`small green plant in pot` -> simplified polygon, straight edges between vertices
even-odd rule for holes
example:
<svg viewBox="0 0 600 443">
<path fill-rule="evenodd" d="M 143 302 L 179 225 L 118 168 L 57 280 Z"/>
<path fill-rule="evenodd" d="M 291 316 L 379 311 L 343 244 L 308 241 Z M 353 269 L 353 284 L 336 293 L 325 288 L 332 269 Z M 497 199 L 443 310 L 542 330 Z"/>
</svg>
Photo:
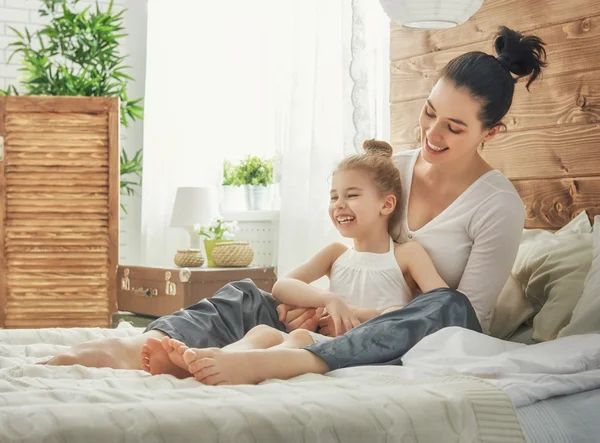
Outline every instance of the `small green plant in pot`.
<svg viewBox="0 0 600 443">
<path fill-rule="evenodd" d="M 17 54 L 21 54 L 21 75 L 18 88 L 14 85 L 9 85 L 6 90 L 0 90 L 0 95 L 69 96 L 119 96 L 121 108 L 121 124 L 126 127 L 132 122 L 143 117 L 142 98 L 130 99 L 127 94 L 128 83 L 134 79 L 125 72 L 131 67 L 124 64 L 126 57 L 120 53 L 120 41 L 124 36 L 124 10 L 114 11 L 112 0 L 105 10 L 101 10 L 97 2 L 94 7 L 89 6 L 78 13 L 77 8 L 78 0 L 40 0 L 39 15 L 49 19 L 48 23 L 32 33 L 26 28 L 24 33 L 9 27 L 18 39 L 9 45 L 13 52 L 8 61 Z M 141 184 L 142 154 L 141 148 L 130 158 L 123 149 L 120 157 L 121 195 L 134 195 Z"/>
<path fill-rule="evenodd" d="M 198 225 L 194 226 L 195 231 L 202 237 L 204 237 L 204 245 L 206 254 L 207 264 L 210 267 L 215 267 L 214 263 L 212 259 L 212 251 L 217 243 L 226 242 L 232 242 L 237 232 L 239 232 L 239 227 L 237 221 L 228 222 L 224 222 L 221 218 L 217 218 L 212 221 L 210 225 L 206 227 Z"/>
<path fill-rule="evenodd" d="M 245 192 L 240 175 L 240 171 L 239 166 L 234 164 L 230 161 L 225 160 L 223 167 L 223 179 L 221 189 L 221 212 L 233 212 L 246 210 L 246 203 Z"/>
<path fill-rule="evenodd" d="M 246 198 L 248 209 L 253 210 L 266 210 L 270 209 L 271 192 L 271 186 L 273 183 L 273 159 L 263 159 L 257 156 L 248 156 L 239 164 L 239 172 L 240 178 L 246 189 Z"/>
</svg>

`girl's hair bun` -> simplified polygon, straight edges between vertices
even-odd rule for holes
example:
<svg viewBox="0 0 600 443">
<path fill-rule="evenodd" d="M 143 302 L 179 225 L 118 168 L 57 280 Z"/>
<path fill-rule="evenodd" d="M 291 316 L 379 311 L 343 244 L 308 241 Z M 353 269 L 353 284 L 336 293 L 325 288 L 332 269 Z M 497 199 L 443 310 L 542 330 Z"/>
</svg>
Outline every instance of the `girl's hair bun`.
<svg viewBox="0 0 600 443">
<path fill-rule="evenodd" d="M 393 153 L 393 149 L 391 145 L 387 142 L 373 139 L 371 140 L 365 140 L 363 143 L 363 147 L 364 151 L 368 154 L 379 155 L 386 157 L 391 157 Z"/>
</svg>

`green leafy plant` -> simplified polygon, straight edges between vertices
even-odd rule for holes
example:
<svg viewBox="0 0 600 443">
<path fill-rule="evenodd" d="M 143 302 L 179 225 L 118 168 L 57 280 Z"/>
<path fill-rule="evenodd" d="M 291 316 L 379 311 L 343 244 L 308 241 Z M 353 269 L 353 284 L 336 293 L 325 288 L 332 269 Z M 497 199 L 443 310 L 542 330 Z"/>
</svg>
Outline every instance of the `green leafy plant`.
<svg viewBox="0 0 600 443">
<path fill-rule="evenodd" d="M 242 184 L 266 186 L 273 183 L 273 159 L 262 159 L 257 156 L 248 156 L 242 160 L 239 166 L 239 176 Z"/>
<path fill-rule="evenodd" d="M 135 154 L 133 158 L 129 159 L 125 150 L 122 150 L 120 158 L 120 167 L 121 177 L 120 186 L 121 194 L 130 196 L 135 195 L 135 188 L 141 184 L 142 174 L 142 150 L 138 150 Z M 135 176 L 138 180 L 132 181 L 122 177 Z M 122 206 L 125 211 L 126 212 L 125 208 Z"/>
<path fill-rule="evenodd" d="M 237 232 L 239 232 L 239 227 L 237 221 L 225 222 L 219 218 L 215 218 L 209 226 L 205 227 L 198 225 L 194 226 L 195 231 L 201 236 L 205 237 L 209 240 L 232 240 Z"/>
<path fill-rule="evenodd" d="M 19 91 L 27 95 L 66 96 L 116 96 L 120 98 L 121 113 L 121 122 L 126 128 L 132 121 L 143 118 L 142 98 L 130 99 L 127 94 L 127 84 L 134 79 L 125 72 L 131 67 L 124 64 L 126 57 L 119 52 L 120 39 L 126 36 L 124 29 L 124 10 L 115 13 L 112 0 L 105 11 L 101 11 L 97 1 L 94 9 L 90 6 L 79 12 L 75 11 L 78 0 L 41 0 L 39 15 L 49 17 L 50 22 L 31 34 L 26 28 L 24 34 L 13 28 L 9 28 L 17 35 L 17 40 L 9 45 L 13 50 L 8 62 L 17 54 L 22 54 L 21 67 L 22 76 L 19 78 L 20 88 L 10 84 L 0 95 L 19 95 Z M 120 157 L 120 172 L 122 179 L 120 186 L 122 195 L 134 195 L 136 188 L 141 185 L 142 158 L 141 149 L 130 159 L 123 150 Z"/>
<path fill-rule="evenodd" d="M 225 160 L 224 164 L 222 185 L 227 186 L 240 186 L 243 184 L 240 175 L 240 170 L 239 166 L 235 165 L 229 161 Z"/>
</svg>

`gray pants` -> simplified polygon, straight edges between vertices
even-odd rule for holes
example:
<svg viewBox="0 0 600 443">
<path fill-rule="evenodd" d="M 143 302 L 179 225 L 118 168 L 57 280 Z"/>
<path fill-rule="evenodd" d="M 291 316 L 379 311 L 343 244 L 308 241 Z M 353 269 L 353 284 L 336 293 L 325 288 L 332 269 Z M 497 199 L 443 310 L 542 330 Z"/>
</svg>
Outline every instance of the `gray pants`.
<svg viewBox="0 0 600 443">
<path fill-rule="evenodd" d="M 369 320 L 340 337 L 311 345 L 305 348 L 325 361 L 330 370 L 351 366 L 381 364 L 401 364 L 401 357 L 424 337 L 445 327 L 458 326 L 481 332 L 481 328 L 471 304 L 464 295 L 455 290 L 440 288 L 419 296 L 403 308 Z M 241 339 L 251 329 L 261 323 L 285 332 L 285 327 L 278 319 L 276 308 L 278 303 L 271 295 L 260 290 L 248 279 L 227 284 L 212 297 L 171 315 L 162 317 L 148 325 L 147 330 L 157 329 L 191 347 L 222 347 Z"/>
</svg>

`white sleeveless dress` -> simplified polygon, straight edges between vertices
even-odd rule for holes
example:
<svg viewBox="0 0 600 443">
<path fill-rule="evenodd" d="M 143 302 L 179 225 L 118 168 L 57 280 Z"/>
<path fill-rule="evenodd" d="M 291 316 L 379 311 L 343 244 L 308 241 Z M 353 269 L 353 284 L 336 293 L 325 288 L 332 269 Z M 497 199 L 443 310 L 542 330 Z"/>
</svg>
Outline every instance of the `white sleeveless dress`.
<svg viewBox="0 0 600 443">
<path fill-rule="evenodd" d="M 412 293 L 397 262 L 395 255 L 395 244 L 390 236 L 390 244 L 388 252 L 382 253 L 359 252 L 351 248 L 346 251 L 333 263 L 330 275 L 330 291 L 342 297 L 348 304 L 363 308 L 368 308 L 382 310 L 393 307 L 402 306 L 411 301 Z M 332 339 L 320 334 L 310 332 L 311 336 L 315 342 Z"/>
</svg>

